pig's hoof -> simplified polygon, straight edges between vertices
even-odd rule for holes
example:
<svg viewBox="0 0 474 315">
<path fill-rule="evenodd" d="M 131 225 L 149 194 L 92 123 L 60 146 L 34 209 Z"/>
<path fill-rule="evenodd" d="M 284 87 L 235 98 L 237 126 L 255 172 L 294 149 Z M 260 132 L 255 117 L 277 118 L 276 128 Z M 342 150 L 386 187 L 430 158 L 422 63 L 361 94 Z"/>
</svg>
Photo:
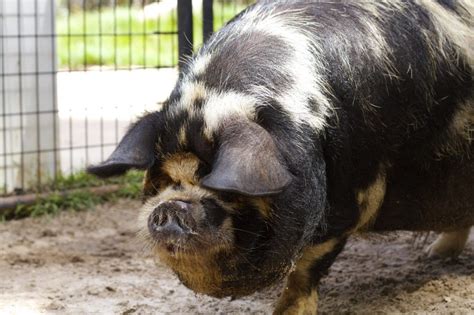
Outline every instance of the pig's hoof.
<svg viewBox="0 0 474 315">
<path fill-rule="evenodd" d="M 284 292 L 282 297 L 279 301 L 277 306 L 272 315 L 316 315 L 317 313 L 318 294 L 316 289 L 313 289 L 309 295 L 304 295 L 298 296 L 291 293 Z"/>
<path fill-rule="evenodd" d="M 470 228 L 460 230 L 451 232 L 447 232 L 441 233 L 437 239 L 428 247 L 426 251 L 429 258 L 455 258 L 460 255 L 464 248 L 468 238 L 469 234 Z"/>
</svg>

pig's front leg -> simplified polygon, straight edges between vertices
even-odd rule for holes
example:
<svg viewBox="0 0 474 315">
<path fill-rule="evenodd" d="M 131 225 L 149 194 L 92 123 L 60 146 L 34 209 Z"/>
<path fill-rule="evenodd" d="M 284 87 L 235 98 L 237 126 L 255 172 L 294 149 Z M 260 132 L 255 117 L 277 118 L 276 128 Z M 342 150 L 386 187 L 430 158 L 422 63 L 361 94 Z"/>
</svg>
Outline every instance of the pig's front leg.
<svg viewBox="0 0 474 315">
<path fill-rule="evenodd" d="M 297 315 L 317 314 L 318 292 L 318 285 L 320 280 L 325 274 L 343 248 L 346 241 L 345 237 L 344 239 L 331 239 L 325 242 L 306 247 L 303 251 L 302 255 L 296 264 L 295 270 L 290 273 L 287 280 L 287 283 L 274 311 L 275 315 L 283 314 L 288 315 L 299 314 Z"/>
</svg>

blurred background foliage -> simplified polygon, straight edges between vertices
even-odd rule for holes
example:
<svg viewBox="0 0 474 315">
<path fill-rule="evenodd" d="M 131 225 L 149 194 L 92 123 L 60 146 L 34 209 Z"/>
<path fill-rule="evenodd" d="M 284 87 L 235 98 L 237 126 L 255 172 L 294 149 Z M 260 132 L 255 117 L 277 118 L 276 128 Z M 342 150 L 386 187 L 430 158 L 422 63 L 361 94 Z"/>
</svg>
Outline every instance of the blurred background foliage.
<svg viewBox="0 0 474 315">
<path fill-rule="evenodd" d="M 56 25 L 59 63 L 60 69 L 79 69 L 94 66 L 102 66 L 119 68 L 128 67 L 170 67 L 177 64 L 178 55 L 177 51 L 178 47 L 177 36 L 173 33 L 177 32 L 177 12 L 175 8 L 177 0 L 165 0 L 156 2 L 132 0 L 60 0 L 57 12 Z M 254 1 L 248 0 L 222 0 L 214 2 L 214 24 L 216 30 L 238 13 Z M 194 44 L 196 49 L 202 45 L 202 13 L 201 0 L 195 0 L 193 4 L 194 8 Z"/>
</svg>

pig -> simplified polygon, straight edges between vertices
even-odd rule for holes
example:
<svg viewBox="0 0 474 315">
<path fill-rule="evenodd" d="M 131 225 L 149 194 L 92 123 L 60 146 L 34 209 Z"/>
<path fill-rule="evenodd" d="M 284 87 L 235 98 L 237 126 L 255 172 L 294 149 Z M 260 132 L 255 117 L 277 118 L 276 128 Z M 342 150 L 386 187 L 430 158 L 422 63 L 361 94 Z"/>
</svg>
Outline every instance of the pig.
<svg viewBox="0 0 474 315">
<path fill-rule="evenodd" d="M 427 249 L 429 256 L 454 257 L 462 252 L 474 221 L 474 164 L 473 25 L 474 3 L 469 0 L 403 0 L 341 1 L 263 0 L 249 7 L 212 36 L 186 64 L 174 89 L 161 109 L 148 113 L 132 125 L 107 161 L 89 167 L 88 172 L 101 177 L 119 176 L 131 169 L 145 170 L 143 190 L 144 204 L 140 211 L 139 222 L 145 241 L 157 257 L 174 271 L 183 284 L 196 292 L 218 297 L 247 295 L 286 279 L 286 285 L 275 307 L 275 314 L 313 314 L 317 312 L 318 284 L 345 245 L 347 239 L 355 233 L 403 230 L 441 232 L 439 239 Z"/>
</svg>

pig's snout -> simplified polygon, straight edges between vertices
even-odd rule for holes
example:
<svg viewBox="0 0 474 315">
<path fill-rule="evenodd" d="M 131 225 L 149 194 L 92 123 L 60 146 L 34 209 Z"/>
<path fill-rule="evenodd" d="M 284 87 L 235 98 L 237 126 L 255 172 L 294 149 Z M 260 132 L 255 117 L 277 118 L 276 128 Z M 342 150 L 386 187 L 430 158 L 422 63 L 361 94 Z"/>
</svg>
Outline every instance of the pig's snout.
<svg viewBox="0 0 474 315">
<path fill-rule="evenodd" d="M 178 200 L 165 202 L 157 206 L 150 215 L 148 219 L 148 228 L 151 235 L 157 241 L 164 243 L 177 243 L 187 239 L 192 234 L 193 234 L 196 227 L 195 221 L 192 217 L 191 212 L 193 205 L 189 202 Z"/>
</svg>

